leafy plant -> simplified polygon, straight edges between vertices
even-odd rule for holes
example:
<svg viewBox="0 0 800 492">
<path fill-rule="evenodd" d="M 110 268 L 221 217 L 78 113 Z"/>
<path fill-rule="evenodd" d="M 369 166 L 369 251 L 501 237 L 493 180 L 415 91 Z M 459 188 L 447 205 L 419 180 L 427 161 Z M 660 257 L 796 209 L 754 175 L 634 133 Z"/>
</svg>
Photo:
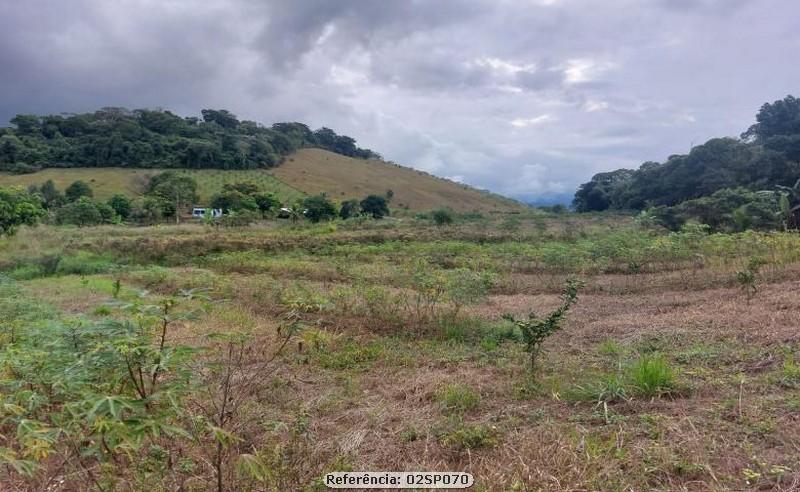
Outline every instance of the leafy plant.
<svg viewBox="0 0 800 492">
<path fill-rule="evenodd" d="M 757 282 L 760 269 L 765 262 L 759 258 L 751 258 L 744 269 L 736 272 L 736 279 L 748 302 L 755 296 L 758 290 Z"/>
<path fill-rule="evenodd" d="M 538 357 L 542 350 L 542 345 L 546 339 L 556 332 L 559 331 L 568 311 L 577 300 L 578 291 L 584 284 L 580 281 L 572 279 L 567 281 L 562 297 L 562 304 L 545 318 L 541 319 L 531 312 L 527 320 L 518 320 L 509 314 L 505 314 L 503 318 L 513 323 L 520 329 L 525 346 L 525 350 L 530 356 L 530 370 L 535 371 Z"/>
<path fill-rule="evenodd" d="M 56 323 L 30 319 L 19 313 L 12 316 L 26 324 L 26 328 L 8 338 L 0 351 L 0 363 L 7 371 L 0 385 L 0 433 L 10 437 L 0 451 L 0 459 L 22 475 L 31 475 L 49 463 L 51 456 L 60 456 L 63 463 L 57 472 L 92 484 L 93 488 L 104 489 L 97 469 L 112 470 L 109 476 L 119 476 L 126 460 L 164 436 L 190 437 L 182 424 L 184 398 L 193 390 L 193 377 L 190 364 L 195 351 L 191 347 L 168 343 L 174 325 L 193 318 L 195 310 L 181 308 L 182 301 L 199 297 L 199 292 L 188 291 L 177 297 L 169 297 L 152 304 L 144 296 L 133 302 L 114 304 L 126 315 L 106 319 L 98 323 L 79 321 Z"/>
</svg>

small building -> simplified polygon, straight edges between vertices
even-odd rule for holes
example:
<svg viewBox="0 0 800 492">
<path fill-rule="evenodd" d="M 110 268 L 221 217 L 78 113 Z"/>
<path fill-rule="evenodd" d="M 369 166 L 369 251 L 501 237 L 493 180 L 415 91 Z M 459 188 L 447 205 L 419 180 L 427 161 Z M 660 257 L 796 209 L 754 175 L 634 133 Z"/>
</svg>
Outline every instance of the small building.
<svg viewBox="0 0 800 492">
<path fill-rule="evenodd" d="M 191 214 L 193 218 L 204 218 L 209 210 L 212 218 L 217 218 L 222 217 L 223 213 L 222 209 L 209 209 L 202 207 L 194 207 Z"/>
</svg>

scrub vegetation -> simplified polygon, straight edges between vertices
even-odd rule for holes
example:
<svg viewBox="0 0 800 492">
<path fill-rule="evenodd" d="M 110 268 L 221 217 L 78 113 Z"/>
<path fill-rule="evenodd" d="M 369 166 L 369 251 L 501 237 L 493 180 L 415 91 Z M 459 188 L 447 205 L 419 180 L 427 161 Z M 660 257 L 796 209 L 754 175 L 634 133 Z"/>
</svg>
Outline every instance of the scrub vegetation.
<svg viewBox="0 0 800 492">
<path fill-rule="evenodd" d="M 370 214 L 322 221 L 258 219 L 248 226 L 219 227 L 210 222 L 153 225 L 33 226 L 25 200 L 14 198 L 20 216 L 0 242 L 0 482 L 6 490 L 325 490 L 320 477 L 333 470 L 464 470 L 476 476 L 475 490 L 793 490 L 800 481 L 800 425 L 800 341 L 797 336 L 800 235 L 781 231 L 714 232 L 692 222 L 673 232 L 624 215 L 555 213 L 536 210 L 499 216 L 445 211 L 374 220 Z"/>
</svg>

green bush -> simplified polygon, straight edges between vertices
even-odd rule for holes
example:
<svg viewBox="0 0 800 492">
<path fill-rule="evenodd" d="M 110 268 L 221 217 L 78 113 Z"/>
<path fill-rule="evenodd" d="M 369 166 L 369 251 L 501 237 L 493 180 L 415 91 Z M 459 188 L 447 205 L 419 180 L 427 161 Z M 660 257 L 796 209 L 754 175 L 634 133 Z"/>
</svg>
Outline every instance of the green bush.
<svg viewBox="0 0 800 492">
<path fill-rule="evenodd" d="M 454 215 L 452 211 L 448 209 L 439 209 L 431 212 L 430 216 L 434 223 L 438 226 L 442 226 L 452 224 L 454 221 Z"/>
<path fill-rule="evenodd" d="M 305 217 L 312 222 L 316 223 L 322 221 L 331 220 L 337 217 L 337 210 L 335 205 L 324 195 L 320 194 L 320 195 L 311 196 L 304 199 L 301 203 L 301 208 L 303 208 Z"/>
</svg>

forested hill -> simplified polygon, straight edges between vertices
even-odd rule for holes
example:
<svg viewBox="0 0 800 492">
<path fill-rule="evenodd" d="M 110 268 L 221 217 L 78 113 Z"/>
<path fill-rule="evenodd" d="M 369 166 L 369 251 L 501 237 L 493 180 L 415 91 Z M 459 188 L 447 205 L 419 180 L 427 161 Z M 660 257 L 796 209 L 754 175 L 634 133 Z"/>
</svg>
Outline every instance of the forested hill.
<svg viewBox="0 0 800 492">
<path fill-rule="evenodd" d="M 18 115 L 11 120 L 12 127 L 0 128 L 0 171 L 19 172 L 32 172 L 45 167 L 110 167 L 251 169 L 272 167 L 280 163 L 282 158 L 300 148 L 315 147 L 356 158 L 373 158 L 381 156 L 370 150 L 357 147 L 354 139 L 324 127 L 315 131 L 301 123 L 277 123 L 268 127 L 252 121 L 241 121 L 227 110 L 203 109 L 200 117 L 181 117 L 165 110 L 104 108 L 93 113 L 42 116 Z"/>
<path fill-rule="evenodd" d="M 668 207 L 690 202 L 685 208 L 705 207 L 718 198 L 723 199 L 739 207 L 753 200 L 778 200 L 763 193 L 754 197 L 753 191 L 774 190 L 779 187 L 793 187 L 800 177 L 800 99 L 789 96 L 783 99 L 763 105 L 757 114 L 755 123 L 738 138 L 716 138 L 692 149 L 688 155 L 671 155 L 665 163 L 646 162 L 636 170 L 624 169 L 598 174 L 578 189 L 573 203 L 577 211 L 624 210 L 641 210 L 651 207 Z M 701 197 L 710 197 L 716 193 L 716 199 L 697 202 Z M 791 198 L 795 193 L 787 193 Z"/>
</svg>

